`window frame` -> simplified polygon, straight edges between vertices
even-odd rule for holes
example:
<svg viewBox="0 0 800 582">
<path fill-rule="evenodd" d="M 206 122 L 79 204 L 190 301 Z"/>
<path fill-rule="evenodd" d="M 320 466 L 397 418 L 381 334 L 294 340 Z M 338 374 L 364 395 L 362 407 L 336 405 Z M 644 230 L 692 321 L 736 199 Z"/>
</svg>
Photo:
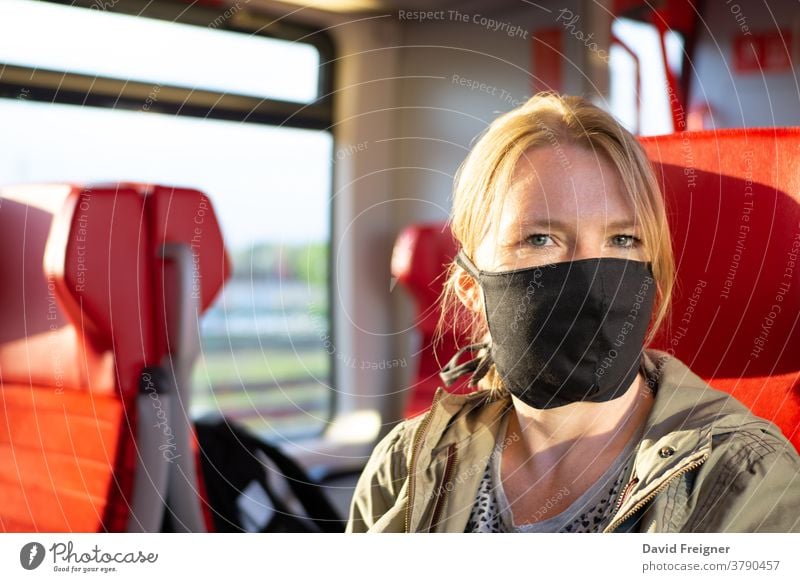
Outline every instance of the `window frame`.
<svg viewBox="0 0 800 582">
<path fill-rule="evenodd" d="M 147 102 L 153 87 L 153 82 L 130 81 L 68 72 L 48 70 L 0 63 L 0 98 L 16 98 L 24 88 L 28 100 L 106 108 L 141 110 L 147 103 L 147 110 L 159 113 L 307 129 L 331 130 L 333 113 L 333 80 L 334 44 L 326 31 L 287 23 L 242 9 L 233 16 L 223 17 L 230 6 L 214 8 L 186 4 L 173 1 L 117 0 L 104 11 L 203 27 L 222 19 L 215 29 L 313 45 L 321 55 L 317 99 L 308 104 L 161 84 L 157 101 Z M 98 0 L 43 0 L 50 3 L 86 9 L 97 5 Z"/>
</svg>

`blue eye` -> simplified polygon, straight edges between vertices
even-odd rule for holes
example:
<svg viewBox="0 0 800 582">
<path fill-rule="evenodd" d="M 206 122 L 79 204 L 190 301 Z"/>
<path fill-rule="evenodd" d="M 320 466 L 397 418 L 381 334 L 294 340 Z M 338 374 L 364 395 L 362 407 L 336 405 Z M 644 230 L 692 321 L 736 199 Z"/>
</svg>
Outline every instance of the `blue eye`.
<svg viewBox="0 0 800 582">
<path fill-rule="evenodd" d="M 641 242 L 639 238 L 632 235 L 617 235 L 612 238 L 615 245 L 625 248 L 634 248 L 638 246 Z"/>
<path fill-rule="evenodd" d="M 546 234 L 533 234 L 528 237 L 527 240 L 532 246 L 547 246 L 547 243 L 550 238 L 550 236 Z"/>
</svg>

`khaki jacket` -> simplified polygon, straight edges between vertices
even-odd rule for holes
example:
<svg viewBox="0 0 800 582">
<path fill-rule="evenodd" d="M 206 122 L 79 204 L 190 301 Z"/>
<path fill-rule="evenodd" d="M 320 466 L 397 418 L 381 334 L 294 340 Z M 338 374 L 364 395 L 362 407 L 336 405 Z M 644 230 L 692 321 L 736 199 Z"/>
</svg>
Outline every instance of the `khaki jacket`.
<svg viewBox="0 0 800 582">
<path fill-rule="evenodd" d="M 753 415 L 744 405 L 725 393 L 712 389 L 679 360 L 659 350 L 647 350 L 642 361 L 648 382 L 657 393 L 629 477 L 618 498 L 614 517 L 605 531 L 679 532 L 800 532 L 800 457 L 774 424 Z M 487 462 L 495 446 L 500 417 L 512 408 L 511 397 L 491 400 L 488 391 L 481 390 L 465 395 L 450 394 L 439 388 L 429 412 L 399 424 L 377 444 L 356 486 L 347 527 L 347 532 L 464 532 Z"/>
</svg>

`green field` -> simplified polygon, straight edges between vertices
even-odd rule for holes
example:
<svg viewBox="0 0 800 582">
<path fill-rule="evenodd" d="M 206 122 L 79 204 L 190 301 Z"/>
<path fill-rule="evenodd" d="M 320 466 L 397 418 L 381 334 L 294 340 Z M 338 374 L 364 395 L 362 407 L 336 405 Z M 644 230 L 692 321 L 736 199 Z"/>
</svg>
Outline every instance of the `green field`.
<svg viewBox="0 0 800 582">
<path fill-rule="evenodd" d="M 221 413 L 234 419 L 265 436 L 273 432 L 288 435 L 321 430 L 328 415 L 330 406 L 329 370 L 330 358 L 324 350 L 297 351 L 289 349 L 270 349 L 261 351 L 254 348 L 234 351 L 206 351 L 198 358 L 193 375 L 195 389 L 192 407 L 194 414 Z"/>
<path fill-rule="evenodd" d="M 326 380 L 329 373 L 330 357 L 325 351 L 320 349 L 303 351 L 288 349 L 238 349 L 234 352 L 219 350 L 203 352 L 198 359 L 194 372 L 195 386 L 201 390 L 220 385 L 231 385 L 240 386 L 255 383 L 279 384 L 283 381 L 301 380 L 311 378 L 319 378 Z"/>
</svg>

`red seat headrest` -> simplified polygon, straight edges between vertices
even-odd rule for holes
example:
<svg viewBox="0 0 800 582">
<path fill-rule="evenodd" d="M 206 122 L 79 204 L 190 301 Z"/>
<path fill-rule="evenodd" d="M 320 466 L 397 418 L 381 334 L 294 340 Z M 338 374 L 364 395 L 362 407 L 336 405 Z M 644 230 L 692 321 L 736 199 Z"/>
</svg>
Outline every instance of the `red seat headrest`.
<svg viewBox="0 0 800 582">
<path fill-rule="evenodd" d="M 139 374 L 144 367 L 159 364 L 167 350 L 163 281 L 169 272 L 159 254 L 159 249 L 166 243 L 183 243 L 192 250 L 195 270 L 193 294 L 197 294 L 202 312 L 213 302 L 230 273 L 230 264 L 225 250 L 221 232 L 208 198 L 197 190 L 130 183 L 72 187 L 58 216 L 48 243 L 46 270 L 57 286 L 59 297 L 73 321 L 79 321 L 89 340 L 100 350 L 114 349 L 123 394 L 133 394 L 137 391 Z"/>
<path fill-rule="evenodd" d="M 452 260 L 458 250 L 447 223 L 434 223 L 422 225 L 413 225 L 406 228 L 399 234 L 394 247 L 391 264 L 392 275 L 408 289 L 417 302 L 418 312 L 417 326 L 426 333 L 433 333 L 439 318 L 438 301 L 444 284 L 445 268 Z"/>
</svg>

